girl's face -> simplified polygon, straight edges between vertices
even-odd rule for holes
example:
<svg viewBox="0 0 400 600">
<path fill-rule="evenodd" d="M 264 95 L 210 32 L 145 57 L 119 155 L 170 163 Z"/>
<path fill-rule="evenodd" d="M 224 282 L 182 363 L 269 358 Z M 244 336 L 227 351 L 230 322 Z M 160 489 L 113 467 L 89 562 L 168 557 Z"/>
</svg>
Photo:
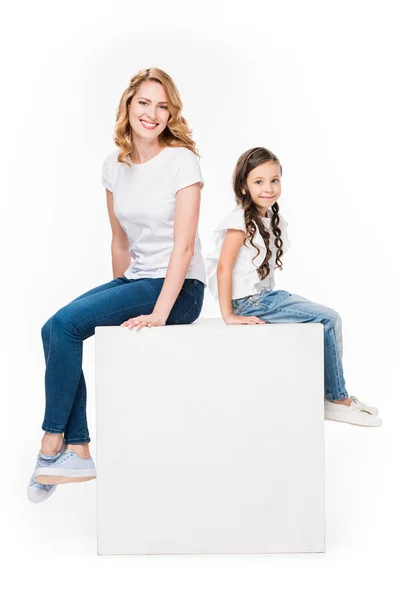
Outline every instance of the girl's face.
<svg viewBox="0 0 400 600">
<path fill-rule="evenodd" d="M 167 96 L 163 87 L 160 83 L 152 81 L 144 81 L 140 86 L 136 93 L 132 98 L 129 110 L 129 121 L 133 131 L 137 136 L 146 139 L 147 141 L 155 139 L 160 135 L 167 125 L 170 114 L 168 108 Z"/>
<path fill-rule="evenodd" d="M 272 206 L 278 199 L 281 193 L 281 184 L 280 165 L 274 162 L 269 161 L 259 165 L 251 171 L 249 173 L 246 181 L 252 200 L 256 205 L 262 214 L 265 217 L 268 208 Z"/>
</svg>

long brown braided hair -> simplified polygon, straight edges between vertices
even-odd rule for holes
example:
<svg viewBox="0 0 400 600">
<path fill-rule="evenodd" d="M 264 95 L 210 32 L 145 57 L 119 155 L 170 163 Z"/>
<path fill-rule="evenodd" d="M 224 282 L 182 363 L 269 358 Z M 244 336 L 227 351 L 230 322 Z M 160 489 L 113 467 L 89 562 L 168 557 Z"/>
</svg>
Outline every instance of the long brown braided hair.
<svg viewBox="0 0 400 600">
<path fill-rule="evenodd" d="M 257 227 L 264 241 L 266 249 L 266 255 L 261 265 L 257 269 L 260 279 L 263 279 L 269 275 L 270 271 L 269 261 L 272 255 L 270 247 L 270 233 L 266 228 L 264 224 L 260 213 L 256 205 L 252 200 L 247 184 L 247 178 L 250 172 L 258 166 L 266 162 L 273 162 L 278 164 L 282 176 L 282 167 L 279 160 L 272 152 L 265 148 L 261 147 L 257 147 L 244 152 L 238 159 L 233 175 L 233 187 L 237 204 L 244 209 L 246 232 L 244 243 L 248 240 L 257 251 L 252 261 L 260 254 L 260 250 L 253 242 Z M 271 222 L 276 250 L 275 268 L 282 270 L 283 266 L 280 258 L 283 254 L 282 247 L 281 230 L 279 227 L 279 206 L 276 201 L 271 207 L 273 214 Z"/>
</svg>

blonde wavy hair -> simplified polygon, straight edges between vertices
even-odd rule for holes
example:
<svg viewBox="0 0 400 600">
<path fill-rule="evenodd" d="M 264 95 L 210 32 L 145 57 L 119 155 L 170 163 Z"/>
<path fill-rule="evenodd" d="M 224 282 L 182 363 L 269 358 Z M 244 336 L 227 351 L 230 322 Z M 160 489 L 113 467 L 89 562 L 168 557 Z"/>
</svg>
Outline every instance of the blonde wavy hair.
<svg viewBox="0 0 400 600">
<path fill-rule="evenodd" d="M 122 94 L 116 114 L 116 121 L 114 133 L 114 142 L 120 150 L 117 161 L 130 165 L 127 159 L 132 150 L 132 129 L 129 120 L 129 110 L 132 99 L 143 82 L 148 80 L 157 82 L 161 84 L 166 92 L 167 98 L 168 108 L 170 115 L 167 125 L 159 137 L 160 144 L 164 147 L 184 147 L 192 151 L 199 157 L 199 153 L 191 136 L 192 132 L 189 128 L 187 122 L 181 113 L 183 106 L 179 92 L 173 80 L 167 73 L 160 69 L 156 68 L 150 68 L 141 70 L 131 78 L 128 88 Z"/>
</svg>

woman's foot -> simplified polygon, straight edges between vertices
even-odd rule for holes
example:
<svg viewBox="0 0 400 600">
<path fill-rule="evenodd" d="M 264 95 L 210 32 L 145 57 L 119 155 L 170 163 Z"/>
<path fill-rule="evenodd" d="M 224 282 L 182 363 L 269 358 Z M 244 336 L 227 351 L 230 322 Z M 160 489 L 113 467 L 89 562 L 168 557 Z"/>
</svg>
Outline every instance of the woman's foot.
<svg viewBox="0 0 400 600">
<path fill-rule="evenodd" d="M 58 484 L 87 481 L 96 478 L 96 469 L 92 458 L 82 458 L 74 451 L 67 449 L 56 461 L 48 465 L 37 468 L 34 474 L 36 482 L 43 484 Z"/>
<path fill-rule="evenodd" d="M 33 502 L 36 503 L 42 502 L 50 497 L 55 491 L 57 486 L 35 482 L 35 473 L 37 468 L 47 466 L 57 461 L 66 449 L 66 444 L 63 442 L 60 452 L 55 455 L 47 455 L 41 452 L 38 455 L 35 470 L 29 482 L 27 491 L 28 499 Z"/>
<path fill-rule="evenodd" d="M 90 458 L 89 443 L 84 443 L 80 444 L 68 444 L 66 449 L 72 451 L 76 454 L 81 458 L 85 459 Z"/>
<path fill-rule="evenodd" d="M 325 420 L 329 420 L 342 422 L 357 425 L 373 427 L 377 427 L 382 425 L 382 419 L 376 416 L 378 410 L 374 407 L 369 407 L 362 403 L 354 396 L 350 396 L 346 401 L 324 401 L 325 409 Z M 376 410 L 373 414 L 372 410 Z"/>
</svg>

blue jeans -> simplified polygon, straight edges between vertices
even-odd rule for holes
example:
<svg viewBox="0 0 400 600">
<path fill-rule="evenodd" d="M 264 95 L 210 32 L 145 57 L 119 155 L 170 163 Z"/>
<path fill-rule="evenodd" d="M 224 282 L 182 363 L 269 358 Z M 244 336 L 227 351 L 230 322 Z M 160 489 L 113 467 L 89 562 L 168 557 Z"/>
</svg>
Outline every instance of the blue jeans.
<svg viewBox="0 0 400 600">
<path fill-rule="evenodd" d="M 86 413 L 86 386 L 82 367 L 83 341 L 93 335 L 96 326 L 118 326 L 130 318 L 152 312 L 164 282 L 164 278 L 145 278 L 133 280 L 123 277 L 119 277 L 109 282 L 92 289 L 77 298 L 56 312 L 43 326 L 41 332 L 46 363 L 45 380 L 46 408 L 42 429 L 46 432 L 59 434 L 63 433 L 67 443 L 76 444 L 90 442 Z M 184 283 L 166 322 L 166 325 L 189 324 L 199 318 L 204 298 L 204 284 L 196 279 L 185 279 Z"/>
<path fill-rule="evenodd" d="M 342 327 L 340 315 L 332 309 L 313 302 L 301 296 L 293 294 L 283 290 L 262 290 L 257 294 L 231 301 L 234 314 L 242 316 L 256 316 L 267 323 L 304 323 L 309 322 L 322 323 L 324 327 L 324 377 L 325 399 L 330 401 L 343 399 L 348 397 L 345 385 L 342 363 L 343 348 L 342 343 Z"/>
</svg>

